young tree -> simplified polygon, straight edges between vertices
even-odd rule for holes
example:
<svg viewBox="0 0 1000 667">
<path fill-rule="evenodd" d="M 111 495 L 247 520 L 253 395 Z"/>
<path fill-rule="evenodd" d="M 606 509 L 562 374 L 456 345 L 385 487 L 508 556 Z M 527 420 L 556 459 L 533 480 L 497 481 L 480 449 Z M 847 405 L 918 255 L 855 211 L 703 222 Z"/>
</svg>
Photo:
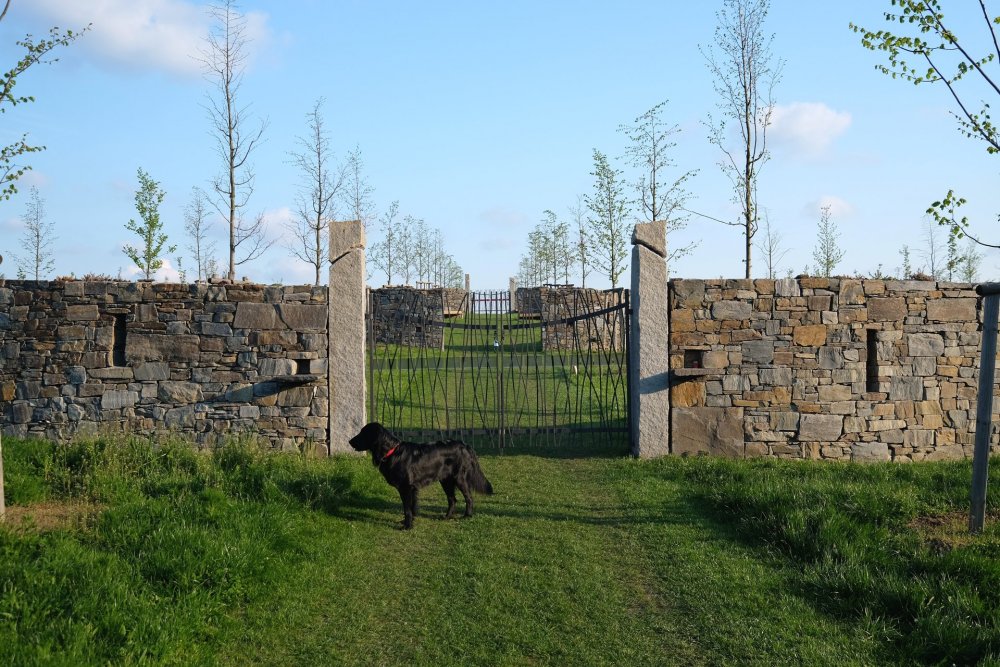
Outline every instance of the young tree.
<svg viewBox="0 0 1000 667">
<path fill-rule="evenodd" d="M 911 257 L 911 251 L 908 245 L 904 244 L 900 250 L 899 253 L 902 259 L 902 265 L 900 269 L 901 278 L 908 281 L 914 272 Z"/>
<path fill-rule="evenodd" d="M 246 65 L 248 41 L 246 33 L 246 19 L 239 11 L 235 0 L 225 0 L 209 9 L 215 24 L 207 39 L 207 46 L 200 56 L 206 76 L 215 89 L 206 106 L 218 152 L 224 167 L 212 184 L 217 198 L 212 202 L 229 227 L 228 279 L 236 280 L 236 266 L 257 258 L 273 245 L 274 241 L 266 239 L 262 214 L 252 221 L 246 218 L 244 212 L 254 188 L 254 175 L 249 160 L 260 141 L 267 122 L 253 122 L 247 105 L 241 106 L 239 96 Z"/>
<path fill-rule="evenodd" d="M 585 200 L 582 195 L 578 195 L 576 203 L 568 209 L 575 229 L 576 237 L 574 253 L 575 260 L 579 262 L 581 283 L 581 287 L 586 287 L 586 280 L 592 269 L 588 262 L 590 242 L 587 229 Z"/>
<path fill-rule="evenodd" d="M 593 240 L 592 253 L 592 261 L 595 266 L 606 274 L 613 288 L 618 287 L 618 281 L 625 269 L 628 245 L 628 230 L 629 202 L 625 195 L 621 171 L 612 167 L 603 152 L 593 149 L 594 169 L 591 173 L 594 178 L 594 194 L 584 197 L 591 215 L 588 219 L 590 235 Z"/>
<path fill-rule="evenodd" d="M 370 186 L 364 174 L 364 163 L 359 145 L 355 147 L 348 155 L 343 169 L 344 173 L 344 186 L 342 192 L 342 200 L 351 219 L 361 221 L 366 231 L 375 214 L 375 208 L 372 199 L 374 188 Z"/>
<path fill-rule="evenodd" d="M 129 258 L 144 274 L 146 280 L 151 280 L 154 273 L 162 267 L 163 263 L 160 255 L 176 251 L 176 245 L 166 246 L 167 236 L 163 231 L 163 226 L 160 220 L 159 207 L 165 195 L 158 182 L 152 179 L 141 167 L 138 171 L 139 187 L 135 194 L 136 207 L 142 222 L 138 224 L 133 218 L 124 226 L 139 236 L 142 244 L 139 249 L 127 244 L 123 247 L 123 251 Z"/>
<path fill-rule="evenodd" d="M 769 9 L 769 0 L 724 0 L 722 9 L 717 14 L 718 24 L 716 28 L 714 45 L 702 51 L 714 80 L 714 89 L 721 99 L 717 104 L 720 114 L 719 118 L 709 117 L 709 141 L 723 152 L 719 165 L 734 186 L 734 201 L 741 206 L 740 222 L 726 224 L 742 227 L 745 238 L 745 278 L 751 278 L 752 241 L 759 224 L 757 192 L 759 173 L 770 157 L 767 147 L 767 133 L 775 107 L 774 88 L 780 79 L 784 61 L 774 59 L 770 49 L 774 37 L 765 33 L 764 25 Z M 730 132 L 734 126 L 739 137 L 739 147 L 732 147 L 729 140 Z"/>
<path fill-rule="evenodd" d="M 813 258 L 816 265 L 816 269 L 821 277 L 830 277 L 837 264 L 843 259 L 845 252 L 839 245 L 838 241 L 840 234 L 831 216 L 831 206 L 822 206 L 818 229 L 817 244 L 813 251 Z"/>
<path fill-rule="evenodd" d="M 210 264 L 215 264 L 214 255 L 216 248 L 215 241 L 208 241 L 208 228 L 209 222 L 206 195 L 199 187 L 193 187 L 191 199 L 185 209 L 185 231 L 190 242 L 187 248 L 193 253 L 197 272 L 197 282 L 208 280 L 215 272 L 210 270 Z"/>
<path fill-rule="evenodd" d="M 372 245 L 371 256 L 373 264 L 386 275 L 387 285 L 391 286 L 393 282 L 393 277 L 399 270 L 400 257 L 401 225 L 397 219 L 399 207 L 399 202 L 397 200 L 392 202 L 386 213 L 381 217 L 380 222 L 383 232 L 382 239 Z"/>
<path fill-rule="evenodd" d="M 939 272 L 943 269 L 944 255 L 945 251 L 941 245 L 941 241 L 937 226 L 931 217 L 924 217 L 924 234 L 923 236 L 924 246 L 920 254 L 926 262 L 927 268 L 931 277 L 936 279 L 940 277 Z"/>
<path fill-rule="evenodd" d="M 51 272 L 54 267 L 52 256 L 51 246 L 56 237 L 54 235 L 54 223 L 46 221 L 44 202 L 35 186 L 31 186 L 29 197 L 25 213 L 21 218 L 25 226 L 25 230 L 21 240 L 21 247 L 25 250 L 26 254 L 17 258 L 19 271 L 37 281 L 41 279 L 42 275 Z"/>
<path fill-rule="evenodd" d="M 302 151 L 291 155 L 293 164 L 298 167 L 303 179 L 299 195 L 296 218 L 285 225 L 295 239 L 288 248 L 293 256 L 313 266 L 315 270 L 315 285 L 320 285 L 322 272 L 328 260 L 328 235 L 330 221 L 335 215 L 335 199 L 340 192 L 344 182 L 344 170 L 334 165 L 328 137 L 324 130 L 324 121 L 321 111 L 323 100 L 319 98 L 307 115 L 308 131 L 307 136 L 297 138 Z"/>
<path fill-rule="evenodd" d="M 67 46 L 90 28 L 89 24 L 82 31 L 76 32 L 69 30 L 62 31 L 55 27 L 50 29 L 48 37 L 35 41 L 32 35 L 27 35 L 15 44 L 25 52 L 12 68 L 0 75 L 0 113 L 6 112 L 8 108 L 21 104 L 33 102 L 35 97 L 14 93 L 18 77 L 37 64 L 50 64 L 56 62 L 58 58 L 47 58 L 56 47 Z M 44 150 L 44 146 L 28 144 L 28 133 L 23 133 L 20 138 L 12 143 L 0 147 L 0 200 L 9 200 L 17 191 L 17 181 L 33 167 L 23 162 L 27 154 Z M 11 4 L 11 0 L 6 0 L 0 13 L 0 23 L 4 19 Z"/>
<path fill-rule="evenodd" d="M 697 170 L 689 170 L 668 183 L 667 171 L 676 168 L 676 163 L 671 154 L 676 145 L 672 137 L 680 132 L 679 126 L 664 123 L 662 113 L 667 101 L 663 101 L 645 112 L 628 125 L 621 125 L 618 129 L 630 139 L 626 155 L 633 167 L 641 172 L 634 185 L 639 196 L 640 213 L 645 222 L 664 221 L 666 225 L 668 260 L 678 259 L 690 253 L 697 244 L 693 243 L 671 250 L 669 243 L 671 232 L 677 232 L 687 227 L 688 215 L 683 211 L 690 194 L 685 188 L 686 182 L 696 174 Z"/>
<path fill-rule="evenodd" d="M 767 267 L 767 277 L 770 279 L 775 279 L 779 273 L 779 263 L 789 251 L 784 247 L 782 234 L 777 230 L 773 228 L 768 217 L 765 212 L 764 219 L 763 238 L 759 241 L 758 248 L 762 254 Z"/>
<path fill-rule="evenodd" d="M 861 43 L 867 49 L 885 52 L 889 65 L 880 64 L 875 67 L 884 74 L 920 85 L 927 84 L 944 85 L 959 110 L 953 113 L 963 135 L 983 141 L 989 155 L 1000 153 L 1000 129 L 991 120 L 991 104 L 1000 101 L 1000 81 L 986 69 L 987 64 L 1000 58 L 1000 43 L 996 26 L 1000 25 L 1000 16 L 990 16 L 985 0 L 980 0 L 978 13 L 973 10 L 969 20 L 982 20 L 983 38 L 976 40 L 967 34 L 962 36 L 952 30 L 953 26 L 943 12 L 940 0 L 891 0 L 891 6 L 898 8 L 884 13 L 884 18 L 893 28 L 873 31 L 851 23 L 850 28 L 861 35 Z M 996 248 L 1000 245 L 986 242 L 969 234 L 967 217 L 957 218 L 956 210 L 967 202 L 950 189 L 945 197 L 932 203 L 927 212 L 938 224 L 946 227 L 951 235 L 958 238 L 967 237 L 979 245 Z M 973 105 L 977 98 L 982 106 L 978 112 Z M 964 79 L 964 86 L 957 85 Z"/>
<path fill-rule="evenodd" d="M 403 219 L 399 232 L 399 270 L 404 285 L 410 285 L 418 263 L 418 250 L 416 240 L 418 224 L 423 224 L 422 220 L 418 220 L 408 213 Z"/>
<path fill-rule="evenodd" d="M 982 253 L 978 252 L 977 245 L 972 239 L 967 240 L 966 252 L 959 257 L 957 268 L 960 280 L 970 283 L 978 281 L 978 275 L 983 257 Z"/>
</svg>

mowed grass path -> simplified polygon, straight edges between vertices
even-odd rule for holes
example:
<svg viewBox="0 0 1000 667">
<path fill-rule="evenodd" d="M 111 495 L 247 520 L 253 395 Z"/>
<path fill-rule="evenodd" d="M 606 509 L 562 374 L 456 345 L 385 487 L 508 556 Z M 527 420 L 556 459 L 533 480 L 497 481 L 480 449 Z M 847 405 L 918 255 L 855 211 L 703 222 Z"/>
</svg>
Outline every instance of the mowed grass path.
<svg viewBox="0 0 1000 667">
<path fill-rule="evenodd" d="M 399 530 L 400 509 L 394 490 L 375 484 L 362 505 L 346 509 L 331 525 L 329 552 L 300 569 L 298 582 L 268 608 L 247 613 L 243 636 L 218 657 L 227 663 L 407 665 L 675 665 L 763 662 L 773 664 L 872 664 L 877 646 L 853 624 L 835 621 L 789 591 L 790 566 L 734 541 L 734 536 L 688 504 L 678 484 L 635 474 L 641 463 L 602 457 L 572 458 L 486 454 L 481 461 L 497 492 L 479 500 L 477 515 L 471 520 L 442 521 L 443 493 L 433 486 L 422 493 L 422 517 L 411 532 Z"/>
<path fill-rule="evenodd" d="M 1000 521 L 993 508 L 985 533 L 971 538 L 964 530 L 970 463 L 865 466 L 798 462 L 668 458 L 643 462 L 599 451 L 480 452 L 482 466 L 497 491 L 479 499 L 474 519 L 444 521 L 444 495 L 437 486 L 424 490 L 421 516 L 412 531 L 401 531 L 399 498 L 366 459 L 350 455 L 324 459 L 268 454 L 239 441 L 207 455 L 180 443 L 125 439 L 61 445 L 4 439 L 4 455 L 10 518 L 0 530 L 0 664 L 457 665 L 1000 664 Z M 994 459 L 989 508 L 1000 506 L 1000 460 Z"/>
</svg>

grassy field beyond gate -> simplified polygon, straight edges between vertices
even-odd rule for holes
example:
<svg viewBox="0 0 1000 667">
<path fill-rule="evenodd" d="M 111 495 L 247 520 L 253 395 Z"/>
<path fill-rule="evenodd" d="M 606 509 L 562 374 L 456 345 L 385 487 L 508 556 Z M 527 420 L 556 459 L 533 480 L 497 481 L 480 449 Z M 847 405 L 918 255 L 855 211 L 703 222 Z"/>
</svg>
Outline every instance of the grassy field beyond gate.
<svg viewBox="0 0 1000 667">
<path fill-rule="evenodd" d="M 175 443 L 150 447 L 149 441 L 100 441 L 61 447 L 6 438 L 4 444 L 10 516 L 0 531 L 0 664 L 90 664 L 147 662 L 167 664 L 492 665 L 595 665 L 971 663 L 1000 658 L 1000 535 L 995 521 L 975 540 L 964 533 L 968 463 L 866 466 L 674 458 L 647 463 L 590 452 L 582 459 L 558 450 L 481 455 L 497 494 L 480 500 L 475 519 L 442 521 L 443 493 L 427 488 L 415 530 L 401 532 L 399 500 L 366 460 L 353 457 L 312 460 L 290 455 L 268 455 L 243 442 L 206 456 Z"/>
</svg>

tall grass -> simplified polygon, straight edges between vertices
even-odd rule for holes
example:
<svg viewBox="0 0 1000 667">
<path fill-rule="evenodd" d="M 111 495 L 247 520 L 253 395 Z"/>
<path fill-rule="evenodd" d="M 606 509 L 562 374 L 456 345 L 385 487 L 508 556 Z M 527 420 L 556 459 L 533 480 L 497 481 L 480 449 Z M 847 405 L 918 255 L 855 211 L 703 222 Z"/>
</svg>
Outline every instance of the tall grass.
<svg viewBox="0 0 1000 667">
<path fill-rule="evenodd" d="M 272 456 L 244 441 L 205 455 L 180 442 L 156 443 L 137 438 L 96 440 L 60 446 L 44 442 L 6 440 L 5 445 L 7 484 L 11 508 L 28 503 L 87 502 L 102 509 L 89 524 L 48 531 L 23 530 L 14 524 L 0 527 L 0 664 L 86 664 L 149 660 L 173 664 L 209 661 L 215 639 L 234 623 L 225 610 L 259 599 L 298 562 L 317 555 L 310 534 L 317 530 L 315 515 L 302 508 L 333 508 L 352 492 L 351 472 L 294 456 Z"/>
<path fill-rule="evenodd" d="M 742 462 L 710 459 L 654 463 L 656 473 L 687 485 L 690 501 L 710 510 L 718 520 L 734 525 L 742 538 L 800 566 L 799 593 L 830 614 L 865 624 L 878 640 L 890 646 L 895 659 L 908 663 L 971 664 L 1000 657 L 1000 523 L 994 520 L 980 536 L 970 538 L 965 530 L 969 501 L 970 466 L 967 462 L 912 465 L 855 465 L 770 461 Z M 988 506 L 996 507 L 998 477 L 995 473 Z M 993 471 L 997 471 L 1000 460 L 993 460 Z"/>
</svg>

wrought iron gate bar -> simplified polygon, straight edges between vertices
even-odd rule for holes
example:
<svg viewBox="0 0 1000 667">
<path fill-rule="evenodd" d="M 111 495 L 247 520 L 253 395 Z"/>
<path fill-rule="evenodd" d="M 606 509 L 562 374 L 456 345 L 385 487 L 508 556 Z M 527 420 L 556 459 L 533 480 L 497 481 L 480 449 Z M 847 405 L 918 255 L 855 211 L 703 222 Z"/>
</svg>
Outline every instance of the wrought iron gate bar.
<svg viewBox="0 0 1000 667">
<path fill-rule="evenodd" d="M 443 291 L 400 289 L 370 299 L 368 316 L 370 416 L 405 437 L 462 438 L 473 444 L 489 444 L 502 447 L 513 441 L 522 444 L 580 444 L 582 439 L 628 448 L 627 329 L 628 293 L 623 290 L 602 293 L 595 290 L 552 290 L 529 311 L 512 310 L 510 292 L 466 293 L 460 306 L 451 302 L 445 307 Z M 443 318 L 444 312 L 456 313 L 456 318 Z"/>
<path fill-rule="evenodd" d="M 537 321 L 515 324 L 501 325 L 500 328 L 504 330 L 512 330 L 538 328 L 563 324 L 570 324 L 612 313 L 624 309 L 621 304 L 583 315 L 553 320 Z M 496 330 L 496 325 L 467 324 L 449 321 L 428 321 L 425 325 L 466 330 Z"/>
</svg>

